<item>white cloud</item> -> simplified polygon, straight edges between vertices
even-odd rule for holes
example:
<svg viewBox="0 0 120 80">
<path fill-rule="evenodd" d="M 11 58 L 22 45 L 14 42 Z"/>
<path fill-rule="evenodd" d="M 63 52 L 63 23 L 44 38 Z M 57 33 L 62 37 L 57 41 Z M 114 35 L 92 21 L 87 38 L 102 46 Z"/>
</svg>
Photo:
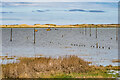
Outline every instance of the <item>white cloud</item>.
<svg viewBox="0 0 120 80">
<path fill-rule="evenodd" d="M 120 0 L 0 0 L 3 2 L 118 2 Z"/>
</svg>

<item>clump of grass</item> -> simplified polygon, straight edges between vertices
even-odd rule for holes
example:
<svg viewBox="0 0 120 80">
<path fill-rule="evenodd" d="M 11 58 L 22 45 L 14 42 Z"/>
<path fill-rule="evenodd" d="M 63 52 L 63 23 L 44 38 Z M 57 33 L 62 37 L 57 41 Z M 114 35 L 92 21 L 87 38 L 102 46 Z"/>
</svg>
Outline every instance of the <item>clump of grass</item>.
<svg viewBox="0 0 120 80">
<path fill-rule="evenodd" d="M 120 63 L 120 59 L 114 59 L 111 61 L 115 63 L 116 62 Z"/>
<path fill-rule="evenodd" d="M 95 66 L 91 66 L 90 67 L 89 62 L 85 61 L 78 57 L 73 55 L 74 56 L 68 56 L 56 58 L 39 57 L 35 58 L 31 57 L 32 58 L 24 57 L 19 58 L 20 62 L 18 63 L 8 64 L 2 65 L 3 77 L 6 78 L 40 78 L 38 77 L 43 78 L 82 78 L 87 77 L 85 78 L 92 77 L 112 77 L 112 75 L 111 74 L 107 74 L 107 71 L 108 67 L 106 67 L 100 66 L 102 67 Z"/>
<path fill-rule="evenodd" d="M 0 56 L 1 59 L 4 60 L 8 60 L 15 59 L 15 56 Z"/>
</svg>

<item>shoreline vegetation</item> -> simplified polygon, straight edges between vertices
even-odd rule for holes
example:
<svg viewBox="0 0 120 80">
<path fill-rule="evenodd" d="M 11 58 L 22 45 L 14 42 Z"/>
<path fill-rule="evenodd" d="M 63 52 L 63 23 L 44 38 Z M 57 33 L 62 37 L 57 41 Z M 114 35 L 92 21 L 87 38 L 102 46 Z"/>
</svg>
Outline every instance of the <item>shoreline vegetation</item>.
<svg viewBox="0 0 120 80">
<path fill-rule="evenodd" d="M 44 25 L 38 24 L 31 25 L 23 24 L 18 24 L 20 25 L 17 24 L 15 25 L 0 25 L 0 28 L 97 28 L 95 27 L 100 28 L 115 28 L 120 27 L 119 24 L 82 24 L 68 25 L 63 25 L 49 24 L 42 24 Z"/>
<path fill-rule="evenodd" d="M 15 63 L 2 64 L 2 77 L 5 78 L 114 78 L 118 77 L 118 73 L 114 74 L 114 70 L 116 71 L 120 70 L 120 67 L 118 66 L 111 66 L 113 65 L 105 66 L 101 66 L 103 65 L 98 66 L 94 65 L 90 65 L 91 63 L 92 62 L 85 61 L 77 56 L 73 55 L 69 55 L 69 56 L 60 57 L 56 58 L 46 57 L 20 57 L 16 60 L 19 60 L 19 62 Z"/>
</svg>

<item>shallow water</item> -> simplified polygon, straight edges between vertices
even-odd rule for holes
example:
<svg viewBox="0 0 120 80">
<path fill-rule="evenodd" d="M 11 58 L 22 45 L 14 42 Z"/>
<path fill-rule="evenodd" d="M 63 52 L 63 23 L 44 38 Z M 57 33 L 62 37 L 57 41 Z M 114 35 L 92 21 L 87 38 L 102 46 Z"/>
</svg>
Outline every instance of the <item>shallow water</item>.
<svg viewBox="0 0 120 80">
<path fill-rule="evenodd" d="M 115 28 L 85 28 L 87 29 L 83 28 L 51 28 L 51 31 L 46 31 L 47 28 L 35 28 L 39 31 L 35 32 L 35 45 L 34 42 L 34 29 L 32 28 L 16 28 L 12 29 L 12 41 L 10 41 L 11 33 L 11 29 L 9 28 L 3 28 L 2 31 L 2 56 L 8 55 L 9 56 L 27 56 L 27 57 L 43 55 L 44 56 L 48 56 L 55 57 L 69 55 L 76 55 L 88 61 L 92 61 L 93 64 L 98 65 L 119 65 L 116 63 L 112 63 L 112 60 L 118 58 L 118 42 L 116 39 L 116 33 L 117 29 Z M 97 47 L 96 43 L 97 45 L 98 43 L 98 49 Z"/>
</svg>

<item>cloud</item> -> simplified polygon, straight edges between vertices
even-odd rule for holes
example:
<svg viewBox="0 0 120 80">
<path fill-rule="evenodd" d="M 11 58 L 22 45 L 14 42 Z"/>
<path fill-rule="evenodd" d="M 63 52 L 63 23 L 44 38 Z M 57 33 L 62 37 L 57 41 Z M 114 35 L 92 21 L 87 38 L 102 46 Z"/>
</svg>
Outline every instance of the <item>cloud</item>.
<svg viewBox="0 0 120 80">
<path fill-rule="evenodd" d="M 0 20 L 16 20 L 14 21 L 18 20 L 17 21 L 22 19 L 14 18 L 0 18 Z"/>
<path fill-rule="evenodd" d="M 98 10 L 90 10 L 78 9 L 71 9 L 68 11 L 73 12 L 77 12 L 75 11 L 82 12 L 93 12 L 102 13 L 106 11 Z"/>
<path fill-rule="evenodd" d="M 49 10 L 38 10 L 34 11 L 31 12 L 42 12 L 51 11 Z"/>
<path fill-rule="evenodd" d="M 35 10 L 38 12 L 44 12 L 46 11 L 39 10 Z"/>
<path fill-rule="evenodd" d="M 68 10 L 72 12 L 73 11 L 78 11 L 85 12 L 85 10 L 81 9 L 70 9 L 72 10 Z"/>
<path fill-rule="evenodd" d="M 69 10 L 62 10 L 59 11 L 64 11 L 75 12 L 93 12 L 96 13 L 94 12 L 98 13 L 102 13 L 106 11 L 98 10 L 90 10 L 78 9 L 71 9 Z M 31 12 L 42 12 L 53 11 L 53 10 L 38 10 L 34 11 Z M 54 10 L 54 11 L 58 11 L 60 10 Z"/>
<path fill-rule="evenodd" d="M 9 6 L 7 7 L 12 6 L 29 6 L 40 5 L 38 4 L 33 3 L 35 4 L 32 3 L 34 2 L 2 2 L 4 3 L 0 4 L 0 6 L 5 7 Z"/>
<path fill-rule="evenodd" d="M 13 12 L 0 12 L 1 13 L 15 13 Z"/>
<path fill-rule="evenodd" d="M 100 13 L 105 11 L 97 10 L 89 10 L 89 12 L 100 12 Z"/>
</svg>

